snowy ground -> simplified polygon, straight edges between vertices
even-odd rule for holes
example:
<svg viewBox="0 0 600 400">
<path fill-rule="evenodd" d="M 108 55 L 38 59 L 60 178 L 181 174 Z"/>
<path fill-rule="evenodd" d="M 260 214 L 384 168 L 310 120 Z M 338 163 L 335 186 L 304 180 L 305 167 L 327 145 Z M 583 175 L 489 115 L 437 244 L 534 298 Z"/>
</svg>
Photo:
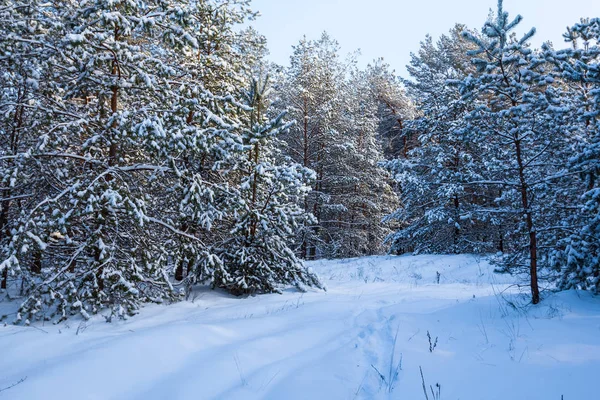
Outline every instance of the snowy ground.
<svg viewBox="0 0 600 400">
<path fill-rule="evenodd" d="M 317 262 L 311 264 L 328 286 L 328 291 L 252 297 L 240 300 L 213 291 L 199 291 L 193 301 L 169 306 L 149 306 L 133 319 L 108 324 L 100 317 L 88 322 L 72 321 L 58 326 L 0 327 L 0 390 L 26 378 L 22 383 L 0 393 L 0 399 L 379 399 L 425 400 L 420 368 L 426 382 L 429 400 L 557 399 L 574 400 L 598 398 L 594 382 L 600 370 L 600 300 L 585 293 L 570 292 L 547 296 L 539 307 L 518 306 L 527 302 L 507 276 L 494 275 L 486 262 L 470 256 L 409 256 L 405 257 L 373 257 L 352 260 Z"/>
</svg>

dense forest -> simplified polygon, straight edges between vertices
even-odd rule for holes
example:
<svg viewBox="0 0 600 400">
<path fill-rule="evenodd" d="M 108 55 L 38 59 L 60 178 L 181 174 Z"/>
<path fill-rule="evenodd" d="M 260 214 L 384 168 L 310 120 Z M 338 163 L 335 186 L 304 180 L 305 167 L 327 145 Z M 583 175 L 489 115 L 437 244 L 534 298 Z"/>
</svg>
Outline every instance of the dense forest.
<svg viewBox="0 0 600 400">
<path fill-rule="evenodd" d="M 279 292 L 286 286 L 325 288 L 303 261 L 390 253 L 489 254 L 497 270 L 517 275 L 530 287 L 532 304 L 540 303 L 540 289 L 580 289 L 600 291 L 600 19 L 582 19 L 564 32 L 565 44 L 546 43 L 538 50 L 529 45 L 535 29 L 520 37 L 522 17 L 510 18 L 501 1 L 481 28 L 449 23 L 449 32 L 436 40 L 428 35 L 412 58 L 405 78 L 380 59 L 361 69 L 355 57 L 341 55 L 338 43 L 328 35 L 296 43 L 288 66 L 269 63 L 266 39 L 250 26 L 255 15 L 249 0 L 101 0 L 79 1 L 0 0 L 0 291 L 23 302 L 15 322 L 62 321 L 77 313 L 85 318 L 109 309 L 109 319 L 135 314 L 144 303 L 184 300 L 195 285 L 209 285 L 237 295 Z"/>
</svg>

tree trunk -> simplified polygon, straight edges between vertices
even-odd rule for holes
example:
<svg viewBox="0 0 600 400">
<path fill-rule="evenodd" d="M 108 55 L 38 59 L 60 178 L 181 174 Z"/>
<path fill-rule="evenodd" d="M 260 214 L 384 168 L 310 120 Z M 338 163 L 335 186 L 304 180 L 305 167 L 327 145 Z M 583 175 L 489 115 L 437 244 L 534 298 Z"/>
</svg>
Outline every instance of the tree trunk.
<svg viewBox="0 0 600 400">
<path fill-rule="evenodd" d="M 525 214 L 525 220 L 529 237 L 530 274 L 530 285 L 532 297 L 532 303 L 537 305 L 540 301 L 540 298 L 537 271 L 537 233 L 534 226 L 532 213 L 530 207 L 528 195 L 529 195 L 528 187 L 524 173 L 525 168 L 523 163 L 522 154 L 521 143 L 520 139 L 515 138 L 515 145 L 520 183 L 520 189 L 523 209 Z"/>
<path fill-rule="evenodd" d="M 460 229 L 458 226 L 458 221 L 460 217 L 460 202 L 458 196 L 459 195 L 455 195 L 454 199 L 453 199 L 455 211 L 455 222 L 453 240 L 454 247 L 454 252 L 458 254 L 459 253 L 458 248 L 459 239 L 460 233 Z"/>
<path fill-rule="evenodd" d="M 308 100 L 305 96 L 304 100 L 303 121 L 303 167 L 309 168 L 310 161 L 309 160 L 309 145 L 308 122 Z M 310 259 L 310 248 L 308 235 L 308 231 L 305 231 L 301 249 L 303 259 Z M 308 196 L 305 196 L 304 203 L 305 213 L 308 214 L 310 209 L 309 203 Z"/>
<path fill-rule="evenodd" d="M 518 171 L 520 183 L 520 190 L 523 209 L 525 214 L 525 220 L 529 238 L 530 278 L 530 286 L 532 298 L 533 305 L 540 303 L 540 298 L 537 271 L 537 233 L 534 226 L 532 213 L 529 202 L 529 188 L 525 176 L 525 167 L 522 154 L 521 140 L 516 132 L 513 137 L 514 142 L 518 167 Z M 511 86 L 501 60 L 500 66 L 502 71 L 504 83 L 509 87 Z M 517 101 L 511 97 L 511 103 L 514 108 L 518 105 Z M 517 129 L 517 123 L 513 121 Z"/>
<path fill-rule="evenodd" d="M 320 233 L 321 213 L 321 209 L 320 200 L 321 198 L 320 194 L 323 188 L 323 177 L 324 175 L 321 155 L 324 150 L 324 145 L 322 142 L 319 146 L 319 151 L 317 154 L 317 161 L 316 159 L 317 166 L 316 170 L 317 174 L 317 181 L 315 185 L 316 196 L 315 197 L 315 202 L 313 206 L 313 214 L 317 221 L 317 225 L 313 229 L 313 233 L 317 239 Z M 313 260 L 316 259 L 316 244 L 313 244 L 310 249 L 309 259 Z"/>
<path fill-rule="evenodd" d="M 258 180 L 258 174 L 256 168 L 258 164 L 259 158 L 259 143 L 256 143 L 254 147 L 254 166 L 255 170 L 254 173 L 254 177 L 252 185 L 252 209 L 255 209 L 256 205 L 257 198 Z M 252 222 L 251 227 L 250 234 L 251 238 L 254 238 L 256 234 L 258 223 L 258 221 L 255 217 Z"/>
<path fill-rule="evenodd" d="M 39 251 L 35 251 L 33 263 L 31 268 L 31 272 L 35 274 L 40 274 L 42 271 L 42 254 L 41 250 L 37 250 Z"/>
<path fill-rule="evenodd" d="M 6 289 L 6 285 L 8 281 L 8 267 L 6 267 L 2 272 L 2 282 L 0 282 L 0 289 Z"/>
<path fill-rule="evenodd" d="M 108 158 L 108 166 L 116 166 L 118 153 L 118 142 L 116 137 L 112 133 L 110 136 L 110 144 Z M 111 113 L 111 117 L 114 117 L 118 110 L 118 104 L 119 88 L 117 84 L 111 87 L 112 92 L 110 101 Z M 114 77 L 120 79 L 121 75 L 119 64 L 115 56 L 112 63 L 112 68 L 111 72 Z M 96 276 L 98 282 L 99 290 L 104 291 L 103 271 L 104 267 L 99 267 Z M 114 31 L 114 39 L 116 43 L 119 39 L 119 27 L 117 26 Z M 115 119 L 112 124 L 111 128 L 116 132 L 118 125 Z M 97 248 L 96 260 L 99 261 L 100 252 Z M 107 180 L 112 180 L 112 174 L 107 174 Z"/>
<path fill-rule="evenodd" d="M 96 276 L 99 291 L 103 291 L 104 289 L 104 281 L 102 276 L 103 274 L 103 268 L 101 267 L 97 269 Z M 100 255 L 101 253 L 99 248 L 95 248 L 95 258 L 96 262 L 100 262 Z"/>
<path fill-rule="evenodd" d="M 11 202 L 10 200 L 5 200 L 0 203 L 0 209 L 1 207 L 0 216 L 0 242 L 6 238 L 8 238 L 9 234 L 7 227 L 8 224 L 9 210 Z M 10 191 L 3 191 L 3 196 L 10 197 Z"/>
<path fill-rule="evenodd" d="M 184 280 L 184 266 L 185 258 L 182 258 L 179 262 L 175 271 L 175 280 L 180 281 Z M 180 227 L 181 232 L 186 232 L 188 227 L 187 228 L 187 224 L 183 223 L 182 223 Z"/>
<path fill-rule="evenodd" d="M 504 227 L 501 225 L 500 225 L 498 230 L 499 232 L 499 236 L 498 251 L 504 253 Z M 498 198 L 501 198 L 503 194 L 502 188 L 501 190 L 500 188 Z"/>
<path fill-rule="evenodd" d="M 118 149 L 117 138 L 111 136 L 111 143 L 109 149 L 109 165 L 112 166 L 116 164 L 117 158 L 117 151 Z M 113 85 L 112 90 L 111 103 L 111 107 L 112 115 L 114 116 L 118 109 L 118 87 Z M 117 126 L 116 122 L 114 122 L 111 128 L 115 129 Z M 114 63 L 115 67 L 113 67 L 113 72 L 116 72 L 116 63 Z"/>
<path fill-rule="evenodd" d="M 69 267 L 69 272 L 71 273 L 75 273 L 77 263 L 76 259 L 74 259 L 70 262 Z"/>
<path fill-rule="evenodd" d="M 118 147 L 117 138 L 111 136 L 111 142 L 109 150 L 109 166 L 115 165 L 117 160 Z M 111 98 L 111 108 L 112 116 L 117 113 L 118 107 L 118 102 L 119 88 L 117 84 L 116 84 L 110 88 L 112 93 Z M 115 54 L 115 58 L 113 59 L 111 72 L 114 78 L 121 79 L 121 73 L 119 64 Z M 120 37 L 119 31 L 119 27 L 117 25 L 114 30 L 114 39 L 116 43 Z M 117 126 L 116 120 L 112 125 L 112 129 L 116 130 Z"/>
<path fill-rule="evenodd" d="M 179 261 L 179 262 L 175 272 L 175 280 L 177 281 L 181 281 L 184 279 L 184 275 L 183 270 L 184 272 L 184 267 L 185 259 L 183 259 Z"/>
<path fill-rule="evenodd" d="M 306 260 L 307 258 L 307 243 L 306 236 L 305 234 L 301 245 L 301 258 Z"/>
<path fill-rule="evenodd" d="M 0 289 L 7 289 L 7 288 L 8 268 L 5 268 L 2 272 L 2 279 L 0 283 Z"/>
</svg>

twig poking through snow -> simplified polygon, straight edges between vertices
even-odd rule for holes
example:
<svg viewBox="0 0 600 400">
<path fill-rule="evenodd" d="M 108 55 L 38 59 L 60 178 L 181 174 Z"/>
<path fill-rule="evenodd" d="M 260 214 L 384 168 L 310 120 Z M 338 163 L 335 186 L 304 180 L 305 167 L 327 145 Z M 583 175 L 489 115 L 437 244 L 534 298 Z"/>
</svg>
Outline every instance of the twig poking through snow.
<svg viewBox="0 0 600 400">
<path fill-rule="evenodd" d="M 27 378 L 27 376 L 7 387 L 0 389 L 0 392 L 6 391 L 24 382 Z"/>
<path fill-rule="evenodd" d="M 430 388 L 433 400 L 441 400 L 441 385 L 438 383 L 436 383 L 435 388 L 436 388 L 435 392 L 433 386 L 430 385 Z M 425 383 L 423 371 L 421 365 L 420 368 L 420 372 L 422 380 L 422 386 L 425 397 L 426 400 L 429 400 L 428 393 L 427 395 L 426 383 Z"/>
<path fill-rule="evenodd" d="M 435 340 L 432 340 L 432 337 L 429 331 L 427 331 L 427 335 L 429 343 L 429 349 L 430 353 L 434 353 L 433 352 L 437 346 L 438 341 L 438 337 L 435 338 Z"/>
<path fill-rule="evenodd" d="M 371 367 L 375 370 L 379 377 L 382 383 L 387 383 L 386 380 L 386 379 L 376 367 L 372 364 L 371 363 Z M 381 386 L 380 387 L 381 389 Z"/>
<path fill-rule="evenodd" d="M 400 328 L 399 324 L 393 341 L 393 345 L 391 353 L 388 378 L 388 393 L 392 393 L 394 386 L 394 384 L 398 377 L 399 373 L 402 368 L 402 361 L 403 357 L 401 353 L 399 363 L 395 363 L 394 359 L 397 340 Z"/>
<path fill-rule="evenodd" d="M 428 394 L 427 393 L 426 386 L 422 369 L 421 365 L 420 368 L 420 372 L 422 380 L 422 386 L 425 397 L 426 400 L 429 400 Z"/>
</svg>

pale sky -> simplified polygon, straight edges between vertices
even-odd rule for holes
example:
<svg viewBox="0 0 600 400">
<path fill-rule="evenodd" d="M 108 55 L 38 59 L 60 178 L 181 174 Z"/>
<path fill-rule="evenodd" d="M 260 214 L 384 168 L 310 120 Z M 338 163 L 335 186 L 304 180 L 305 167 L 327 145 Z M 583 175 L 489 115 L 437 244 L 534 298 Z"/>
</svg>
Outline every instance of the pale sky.
<svg viewBox="0 0 600 400">
<path fill-rule="evenodd" d="M 409 54 L 418 50 L 420 42 L 428 32 L 435 38 L 451 29 L 457 21 L 475 29 L 480 29 L 486 20 L 490 8 L 497 9 L 497 0 L 253 0 L 253 9 L 261 12 L 261 17 L 251 23 L 258 31 L 267 37 L 272 61 L 287 66 L 292 52 L 291 46 L 295 44 L 305 35 L 310 39 L 318 39 L 324 30 L 340 43 L 344 55 L 357 49 L 361 50 L 360 64 L 364 66 L 375 58 L 382 57 L 402 76 L 406 75 L 405 66 L 410 60 Z M 557 49 L 563 46 L 562 34 L 582 17 L 600 17 L 600 0 L 504 0 L 504 8 L 513 17 L 520 13 L 524 18 L 517 32 L 524 32 L 535 26 L 538 32 L 531 42 L 538 48 L 545 40 L 551 40 Z"/>
</svg>

